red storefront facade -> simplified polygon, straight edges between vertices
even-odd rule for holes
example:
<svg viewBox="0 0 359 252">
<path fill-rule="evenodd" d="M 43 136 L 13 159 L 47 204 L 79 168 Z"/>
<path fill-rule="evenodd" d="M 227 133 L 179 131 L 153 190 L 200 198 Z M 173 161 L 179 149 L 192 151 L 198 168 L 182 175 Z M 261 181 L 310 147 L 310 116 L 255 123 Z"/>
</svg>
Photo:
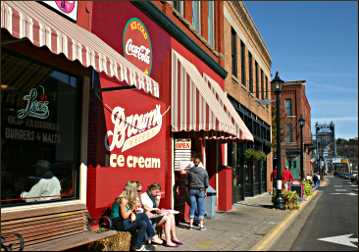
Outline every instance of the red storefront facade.
<svg viewBox="0 0 359 252">
<path fill-rule="evenodd" d="M 150 68 L 149 76 L 159 84 L 159 98 L 138 90 L 125 90 L 101 92 L 100 97 L 93 97 L 91 109 L 94 113 L 90 112 L 89 127 L 94 130 L 89 130 L 89 154 L 87 206 L 93 218 L 98 219 L 105 208 L 111 205 L 116 196 L 120 194 L 128 180 L 139 180 L 145 188 L 152 183 L 160 183 L 165 194 L 162 204 L 166 207 L 170 207 L 171 190 L 166 189 L 171 182 L 171 162 L 170 115 L 169 111 L 170 101 L 170 60 L 167 56 L 170 46 L 170 36 L 129 2 L 112 2 L 106 3 L 94 2 L 92 12 L 92 32 L 98 36 L 118 52 L 125 56 L 126 43 L 130 38 L 123 42 L 123 36 L 127 25 L 127 32 L 133 29 L 132 36 L 136 36 L 136 31 L 145 35 L 152 47 L 145 47 L 151 50 Z M 100 88 L 117 87 L 122 84 L 101 74 L 96 84 Z M 131 20 L 140 27 L 131 27 Z M 106 147 L 105 138 L 109 141 Z"/>
<path fill-rule="evenodd" d="M 149 49 L 150 65 L 143 68 L 158 85 L 158 97 L 135 89 L 100 92 L 91 96 L 90 118 L 89 116 L 87 206 L 92 217 L 97 221 L 105 209 L 111 205 L 114 199 L 122 190 L 127 180 L 139 180 L 145 188 L 152 183 L 160 183 L 165 193 L 161 202 L 162 207 L 173 207 L 173 187 L 175 183 L 175 140 L 180 139 L 191 139 L 192 151 L 201 155 L 210 177 L 210 185 L 217 190 L 217 204 L 219 210 L 230 210 L 232 203 L 231 196 L 232 192 L 226 187 L 231 181 L 231 173 L 229 169 L 223 169 L 227 158 L 225 142 L 246 137 L 242 133 L 244 124 L 233 124 L 239 120 L 230 111 L 223 97 L 224 78 L 193 52 L 162 27 L 149 15 L 145 14 L 131 2 L 122 2 L 100 3 L 94 2 L 92 6 L 91 31 L 113 48 L 130 60 L 133 55 L 128 55 L 129 43 L 143 49 L 143 53 Z M 97 89 L 116 88 L 122 84 L 101 74 L 93 79 L 93 87 Z M 154 122 L 141 128 L 139 121 L 151 112 L 154 116 Z M 145 39 L 137 45 L 130 39 L 142 34 Z M 133 62 L 140 68 L 139 60 Z M 184 76 L 180 86 L 178 79 Z M 133 34 L 128 35 L 128 31 L 133 29 Z M 136 23 L 131 27 L 131 21 Z M 143 47 L 143 43 L 148 45 Z"/>
</svg>

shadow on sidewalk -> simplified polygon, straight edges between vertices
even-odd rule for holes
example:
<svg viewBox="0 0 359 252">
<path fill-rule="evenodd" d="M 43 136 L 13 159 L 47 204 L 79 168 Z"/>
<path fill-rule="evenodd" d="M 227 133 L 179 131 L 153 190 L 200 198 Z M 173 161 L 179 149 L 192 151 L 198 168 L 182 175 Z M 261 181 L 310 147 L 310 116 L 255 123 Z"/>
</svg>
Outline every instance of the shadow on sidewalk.
<svg viewBox="0 0 359 252">
<path fill-rule="evenodd" d="M 256 204 L 240 203 L 240 202 L 235 204 L 240 205 L 242 205 L 252 207 L 256 207 L 270 209 L 274 209 L 274 206 L 273 205 L 261 204 Z"/>
</svg>

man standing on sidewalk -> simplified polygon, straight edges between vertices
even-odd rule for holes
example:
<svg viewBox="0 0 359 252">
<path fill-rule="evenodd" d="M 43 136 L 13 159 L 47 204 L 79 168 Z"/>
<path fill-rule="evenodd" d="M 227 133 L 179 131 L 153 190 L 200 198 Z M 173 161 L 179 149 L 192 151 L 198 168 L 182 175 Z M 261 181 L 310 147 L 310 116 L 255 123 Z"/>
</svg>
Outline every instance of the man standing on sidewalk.
<svg viewBox="0 0 359 252">
<path fill-rule="evenodd" d="M 204 224 L 205 204 L 205 198 L 207 193 L 208 183 L 208 174 L 204 167 L 200 167 L 201 160 L 197 157 L 194 161 L 194 166 L 189 170 L 188 177 L 188 184 L 190 200 L 191 204 L 190 211 L 190 229 L 194 228 L 193 227 L 193 223 L 196 209 L 198 212 L 200 223 L 200 230 L 205 230 Z"/>
</svg>

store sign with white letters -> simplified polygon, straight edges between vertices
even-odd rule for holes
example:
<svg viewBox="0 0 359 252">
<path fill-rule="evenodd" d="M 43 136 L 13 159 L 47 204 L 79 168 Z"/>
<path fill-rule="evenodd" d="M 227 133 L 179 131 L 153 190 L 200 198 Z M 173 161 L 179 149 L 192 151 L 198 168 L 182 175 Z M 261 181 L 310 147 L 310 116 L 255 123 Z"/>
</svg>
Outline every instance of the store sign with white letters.
<svg viewBox="0 0 359 252">
<path fill-rule="evenodd" d="M 17 111 L 17 118 L 19 119 L 23 119 L 27 117 L 31 117 L 44 120 L 48 118 L 50 114 L 48 107 L 49 102 L 43 86 L 41 84 L 40 87 L 42 91 L 42 95 L 38 96 L 38 92 L 36 88 L 32 88 L 29 92 L 29 94 L 25 95 L 22 99 L 26 101 L 26 107 Z"/>
<path fill-rule="evenodd" d="M 111 152 L 116 149 L 120 150 L 122 153 L 148 141 L 156 136 L 160 133 L 162 125 L 161 105 L 156 105 L 154 109 L 146 113 L 140 114 L 132 114 L 126 116 L 124 107 L 116 106 L 111 113 L 111 121 L 113 125 L 113 129 L 107 131 L 104 142 L 106 150 Z M 110 167 L 122 167 L 126 166 L 130 168 L 160 168 L 160 158 L 128 155 L 129 156 L 120 155 L 113 153 L 110 156 Z"/>
</svg>

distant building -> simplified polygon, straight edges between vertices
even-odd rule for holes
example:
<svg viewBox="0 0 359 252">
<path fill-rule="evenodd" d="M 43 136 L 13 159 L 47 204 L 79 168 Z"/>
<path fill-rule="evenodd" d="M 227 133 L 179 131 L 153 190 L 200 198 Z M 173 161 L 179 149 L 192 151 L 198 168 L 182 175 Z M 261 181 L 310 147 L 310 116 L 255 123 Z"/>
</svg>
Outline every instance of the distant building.
<svg viewBox="0 0 359 252">
<path fill-rule="evenodd" d="M 315 170 L 319 170 L 321 166 L 322 161 L 326 164 L 331 162 L 332 159 L 336 157 L 337 154 L 336 151 L 335 130 L 335 126 L 333 122 L 328 123 L 330 124 L 324 123 L 319 124 L 321 123 L 316 122 L 315 127 L 316 135 L 316 139 L 315 146 L 317 155 L 316 158 L 316 165 Z M 331 166 L 329 166 L 330 170 Z"/>
<path fill-rule="evenodd" d="M 304 156 L 303 160 L 304 170 L 304 176 L 312 175 L 312 164 L 311 160 L 313 147 L 311 129 L 311 108 L 305 93 L 306 80 L 297 80 L 295 81 L 287 81 L 283 83 L 281 97 L 281 148 L 282 148 L 281 157 L 282 167 L 288 167 L 291 171 L 295 179 L 300 179 L 301 172 L 300 169 L 300 130 L 299 119 L 302 115 L 305 120 L 303 130 Z M 275 109 L 275 104 L 273 104 L 273 109 Z"/>
</svg>

